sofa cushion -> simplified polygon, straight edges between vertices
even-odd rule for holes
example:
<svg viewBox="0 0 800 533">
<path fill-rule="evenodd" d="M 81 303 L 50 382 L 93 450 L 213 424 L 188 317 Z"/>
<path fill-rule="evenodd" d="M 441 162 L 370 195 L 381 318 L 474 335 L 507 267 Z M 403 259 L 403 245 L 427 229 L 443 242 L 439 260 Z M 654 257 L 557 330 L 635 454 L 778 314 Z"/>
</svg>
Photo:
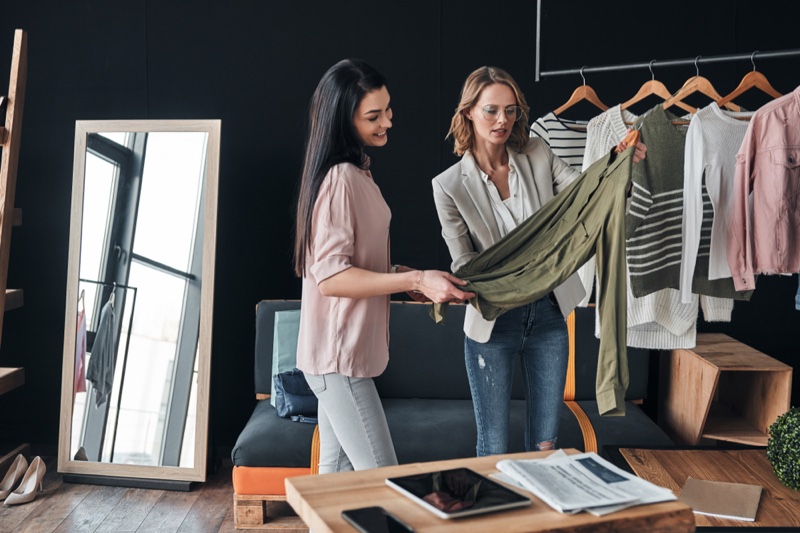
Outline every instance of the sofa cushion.
<svg viewBox="0 0 800 533">
<path fill-rule="evenodd" d="M 674 446 L 674 443 L 660 427 L 637 405 L 631 402 L 626 402 L 626 411 L 625 416 L 601 416 L 598 411 L 597 404 L 594 400 L 577 401 L 589 419 L 595 431 L 599 454 L 605 455 L 604 446 L 644 446 L 648 445 L 661 446 Z M 560 447 L 567 446 L 559 440 Z"/>
<path fill-rule="evenodd" d="M 466 305 L 450 305 L 446 322 L 436 325 L 428 314 L 431 305 L 412 302 L 396 302 L 391 302 L 389 361 L 386 371 L 374 381 L 382 398 L 414 398 L 471 399 L 464 361 L 464 342 L 463 323 Z M 270 394 L 272 386 L 275 312 L 300 309 L 300 300 L 264 300 L 257 305 L 256 320 L 255 377 L 257 394 Z M 576 308 L 575 313 L 575 364 L 576 400 L 593 400 L 595 396 L 595 384 L 599 343 L 594 334 L 595 308 Z M 628 357 L 630 382 L 626 395 L 627 399 L 642 399 L 646 397 L 649 375 L 649 350 L 628 348 Z M 521 374 L 517 360 L 511 395 L 513 399 L 524 399 Z"/>
<path fill-rule="evenodd" d="M 309 467 L 310 463 L 311 444 L 315 425 L 306 423 L 294 422 L 289 419 L 277 417 L 275 408 L 267 401 L 257 401 L 254 411 L 238 438 L 232 452 L 232 461 L 235 466 Z"/>
<path fill-rule="evenodd" d="M 421 462 L 472 457 L 476 456 L 477 432 L 471 400 L 429 400 L 407 399 L 384 399 L 383 403 L 399 462 L 404 463 Z M 509 440 L 509 453 L 524 452 L 525 401 L 521 400 L 511 400 L 511 406 Z M 583 450 L 583 439 L 580 428 L 575 417 L 567 407 L 563 405 L 560 416 L 559 447 L 571 447 Z"/>
<path fill-rule="evenodd" d="M 300 300 L 263 300 L 256 305 L 255 342 L 255 356 L 254 360 L 255 370 L 255 391 L 257 395 L 267 395 L 271 393 L 272 387 L 273 350 L 274 346 L 274 315 L 276 311 L 300 309 Z"/>
<path fill-rule="evenodd" d="M 476 428 L 471 400 L 436 400 L 386 398 L 382 400 L 399 463 L 422 462 L 476 456 Z M 232 453 L 233 465 L 239 466 L 290 467 L 309 467 L 314 425 L 279 418 L 268 401 L 260 401 L 239 437 Z M 627 402 L 625 417 L 600 416 L 594 401 L 580 401 L 580 405 L 593 425 L 600 453 L 607 445 L 674 445 L 665 433 L 635 404 Z M 558 447 L 584 450 L 583 434 L 577 420 L 565 404 L 561 409 Z M 524 446 L 525 401 L 512 399 L 509 441 L 509 452 L 523 452 Z"/>
<path fill-rule="evenodd" d="M 464 341 L 463 324 L 465 312 L 465 305 L 452 305 L 444 324 L 436 324 L 429 315 L 430 304 L 392 302 L 390 320 L 389 364 L 383 374 L 375 379 L 376 387 L 382 398 L 426 398 L 467 400 L 471 398 L 464 360 Z"/>
<path fill-rule="evenodd" d="M 276 375 L 295 369 L 296 365 L 296 355 L 299 329 L 300 309 L 278 311 L 274 313 L 274 325 L 272 359 L 272 367 L 271 374 L 273 378 L 270 400 L 271 405 L 276 406 L 276 391 L 274 381 Z"/>
</svg>

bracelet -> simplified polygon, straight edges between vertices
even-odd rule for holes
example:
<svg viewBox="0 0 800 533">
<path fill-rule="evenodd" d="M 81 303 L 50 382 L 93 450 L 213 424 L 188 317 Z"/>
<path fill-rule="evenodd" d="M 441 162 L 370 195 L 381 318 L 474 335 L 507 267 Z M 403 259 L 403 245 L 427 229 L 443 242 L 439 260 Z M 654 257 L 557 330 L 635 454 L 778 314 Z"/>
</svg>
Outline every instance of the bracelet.
<svg viewBox="0 0 800 533">
<path fill-rule="evenodd" d="M 394 264 L 391 266 L 390 273 L 394 274 L 398 272 L 398 270 L 401 265 L 397 264 Z"/>
</svg>

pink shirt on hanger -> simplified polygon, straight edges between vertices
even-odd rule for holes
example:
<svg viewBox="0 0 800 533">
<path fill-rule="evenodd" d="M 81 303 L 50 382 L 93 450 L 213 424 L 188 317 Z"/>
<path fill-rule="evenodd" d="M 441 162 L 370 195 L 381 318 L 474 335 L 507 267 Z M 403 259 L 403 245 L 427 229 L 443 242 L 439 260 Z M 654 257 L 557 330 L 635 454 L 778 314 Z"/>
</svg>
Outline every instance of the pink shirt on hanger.
<svg viewBox="0 0 800 533">
<path fill-rule="evenodd" d="M 369 170 L 363 170 L 350 163 L 343 163 L 332 167 L 322 183 L 314 209 L 311 238 L 312 243 L 310 252 L 306 254 L 306 274 L 303 280 L 301 312 L 297 352 L 297 367 L 305 373 L 314 374 L 338 373 L 351 377 L 375 377 L 381 374 L 388 364 L 388 345 L 389 295 L 359 299 L 322 296 L 317 286 L 320 282 L 352 266 L 377 272 L 388 272 L 390 267 L 389 242 L 389 231 L 391 212 Z"/>
<path fill-rule="evenodd" d="M 800 272 L 800 86 L 794 91 L 763 106 L 754 113 L 737 156 L 732 211 L 728 235 L 727 257 L 736 290 L 751 290 L 755 288 L 754 274 L 779 274 Z"/>
</svg>

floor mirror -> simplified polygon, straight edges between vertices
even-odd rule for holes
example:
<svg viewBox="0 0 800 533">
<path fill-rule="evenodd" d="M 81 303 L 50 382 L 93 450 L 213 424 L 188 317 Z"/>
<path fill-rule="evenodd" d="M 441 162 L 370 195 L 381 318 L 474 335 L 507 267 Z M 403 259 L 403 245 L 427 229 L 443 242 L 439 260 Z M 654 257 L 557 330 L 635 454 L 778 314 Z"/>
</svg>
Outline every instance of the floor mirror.
<svg viewBox="0 0 800 533">
<path fill-rule="evenodd" d="M 76 121 L 64 342 L 58 468 L 65 481 L 189 490 L 193 482 L 205 481 L 215 253 L 220 129 L 219 120 Z"/>
</svg>

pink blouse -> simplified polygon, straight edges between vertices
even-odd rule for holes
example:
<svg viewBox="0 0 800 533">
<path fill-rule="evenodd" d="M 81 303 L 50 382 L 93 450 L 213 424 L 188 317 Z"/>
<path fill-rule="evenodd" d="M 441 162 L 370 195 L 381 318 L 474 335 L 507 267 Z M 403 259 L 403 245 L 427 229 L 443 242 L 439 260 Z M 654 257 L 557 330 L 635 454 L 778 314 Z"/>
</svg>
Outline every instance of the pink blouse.
<svg viewBox="0 0 800 533">
<path fill-rule="evenodd" d="M 389 295 L 361 299 L 322 296 L 317 286 L 320 282 L 352 266 L 378 272 L 388 272 L 390 267 L 389 234 L 391 212 L 369 170 L 363 170 L 350 163 L 342 163 L 331 168 L 323 182 L 314 208 L 311 237 L 311 250 L 306 255 L 306 274 L 303 279 L 301 312 L 297 353 L 297 367 L 304 372 L 316 375 L 336 373 L 352 377 L 374 377 L 380 375 L 388 364 L 388 341 Z"/>
</svg>

